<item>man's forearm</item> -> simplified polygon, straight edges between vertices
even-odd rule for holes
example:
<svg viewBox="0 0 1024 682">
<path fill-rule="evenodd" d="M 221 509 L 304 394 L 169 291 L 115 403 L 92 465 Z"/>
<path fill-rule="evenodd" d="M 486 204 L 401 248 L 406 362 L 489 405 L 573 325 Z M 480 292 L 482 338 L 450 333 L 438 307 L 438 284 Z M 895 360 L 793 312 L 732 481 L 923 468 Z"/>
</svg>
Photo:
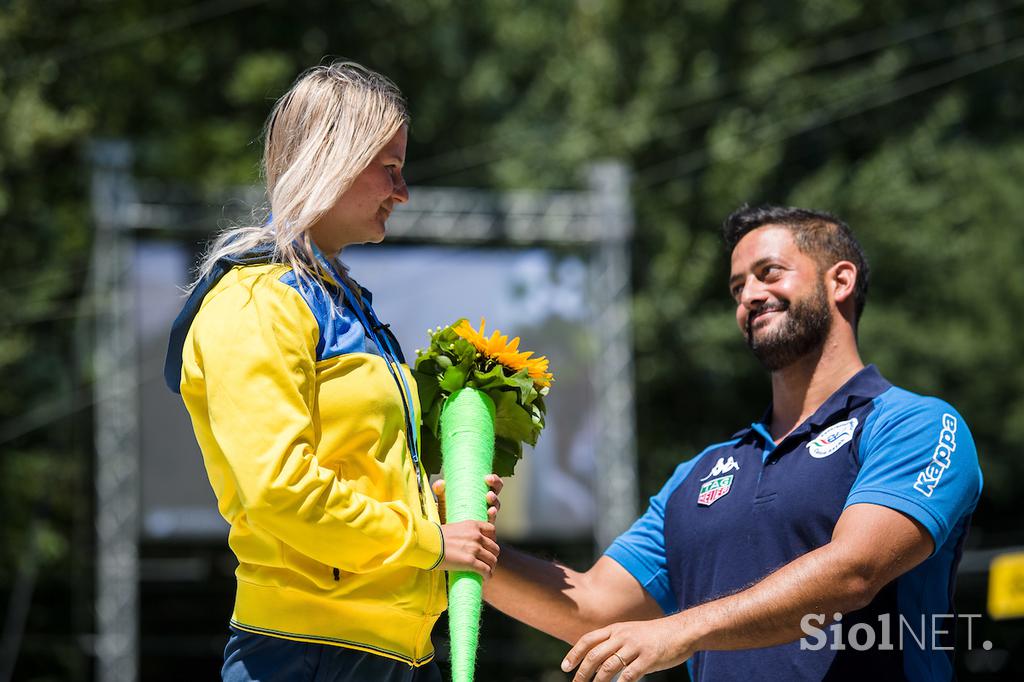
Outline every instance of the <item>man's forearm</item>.
<svg viewBox="0 0 1024 682">
<path fill-rule="evenodd" d="M 484 582 L 484 597 L 488 603 L 510 616 L 546 633 L 570 643 L 574 642 L 581 634 L 605 623 L 585 623 L 584 575 L 558 564 L 533 557 L 503 545 L 498 564 L 491 579 Z"/>
<path fill-rule="evenodd" d="M 878 588 L 860 566 L 848 560 L 828 544 L 795 560 L 746 590 L 686 610 L 671 617 L 689 632 L 693 650 L 729 650 L 772 646 L 793 641 L 802 636 L 801 619 L 807 614 L 822 614 L 830 621 L 835 613 L 843 613 L 861 608 L 869 602 Z"/>
<path fill-rule="evenodd" d="M 579 666 L 577 679 L 588 680 L 599 670 L 607 672 L 620 671 L 625 664 L 633 678 L 644 673 L 677 666 L 700 650 L 729 650 L 767 647 L 793 641 L 801 636 L 800 622 L 806 613 L 825 613 L 829 619 L 834 612 L 844 612 L 861 607 L 870 600 L 872 580 L 864 580 L 858 563 L 849 561 L 833 548 L 826 546 L 800 557 L 751 587 L 731 595 L 686 610 L 675 615 L 646 622 L 620 622 L 583 635 L 566 656 L 561 669 L 568 671 Z"/>
<path fill-rule="evenodd" d="M 556 563 L 535 558 L 504 545 L 492 578 L 484 583 L 484 596 L 490 604 L 509 615 L 531 626 L 572 644 L 585 633 L 615 622 L 652 620 L 664 616 L 661 608 L 632 575 L 611 558 L 602 557 L 586 572 L 578 572 Z"/>
</svg>

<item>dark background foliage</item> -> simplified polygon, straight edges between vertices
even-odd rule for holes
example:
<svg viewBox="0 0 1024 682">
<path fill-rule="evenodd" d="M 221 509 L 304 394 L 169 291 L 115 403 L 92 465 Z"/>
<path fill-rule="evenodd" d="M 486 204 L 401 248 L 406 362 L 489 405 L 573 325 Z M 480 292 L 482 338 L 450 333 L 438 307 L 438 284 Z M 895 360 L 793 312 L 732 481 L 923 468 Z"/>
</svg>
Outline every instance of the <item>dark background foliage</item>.
<svg viewBox="0 0 1024 682">
<path fill-rule="evenodd" d="M 8 0 L 0 14 L 0 227 L 5 255 L 0 275 L 0 582 L 8 594 L 29 577 L 36 583 L 17 671 L 18 679 L 88 679 L 92 556 L 90 367 L 83 344 L 90 336 L 90 301 L 84 297 L 92 235 L 86 156 L 90 139 L 116 137 L 135 142 L 138 174 L 208 193 L 257 182 L 261 126 L 270 106 L 300 70 L 330 55 L 350 57 L 392 76 L 407 94 L 413 114 L 407 175 L 414 185 L 559 188 L 579 186 L 583 166 L 592 159 L 622 158 L 634 172 L 634 306 L 641 486 L 644 497 L 657 489 L 676 463 L 759 416 L 769 396 L 763 373 L 741 344 L 725 289 L 727 259 L 716 230 L 723 217 L 743 202 L 793 204 L 834 211 L 851 224 L 869 253 L 875 278 L 860 335 L 863 356 L 899 385 L 951 400 L 972 425 L 987 481 L 970 542 L 978 548 L 1023 544 L 1019 498 L 1024 467 L 1024 374 L 1018 324 L 1024 311 L 1024 191 L 1024 140 L 1019 113 L 1024 107 L 1024 11 L 1021 3 L 900 0 L 885 3 L 745 0 L 520 2 L 508 0 L 330 3 L 311 0 L 211 0 L 182 4 L 127 0 Z M 509 647 L 563 649 L 507 624 Z M 584 563 L 591 547 L 547 548 Z M 194 618 L 177 598 L 165 610 Z"/>
</svg>

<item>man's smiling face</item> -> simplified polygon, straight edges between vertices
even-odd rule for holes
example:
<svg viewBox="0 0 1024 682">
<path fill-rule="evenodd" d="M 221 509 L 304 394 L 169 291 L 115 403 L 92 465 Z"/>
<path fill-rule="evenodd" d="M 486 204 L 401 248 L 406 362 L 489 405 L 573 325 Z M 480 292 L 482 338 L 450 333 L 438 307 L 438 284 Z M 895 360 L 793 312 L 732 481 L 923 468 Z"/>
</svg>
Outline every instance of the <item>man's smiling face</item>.
<svg viewBox="0 0 1024 682">
<path fill-rule="evenodd" d="M 832 324 L 832 311 L 820 268 L 814 259 L 800 251 L 794 240 L 792 231 L 784 227 L 768 225 L 751 231 L 738 242 L 732 254 L 729 288 L 736 303 L 736 321 L 749 347 L 769 371 L 779 370 L 819 349 L 826 340 Z"/>
</svg>

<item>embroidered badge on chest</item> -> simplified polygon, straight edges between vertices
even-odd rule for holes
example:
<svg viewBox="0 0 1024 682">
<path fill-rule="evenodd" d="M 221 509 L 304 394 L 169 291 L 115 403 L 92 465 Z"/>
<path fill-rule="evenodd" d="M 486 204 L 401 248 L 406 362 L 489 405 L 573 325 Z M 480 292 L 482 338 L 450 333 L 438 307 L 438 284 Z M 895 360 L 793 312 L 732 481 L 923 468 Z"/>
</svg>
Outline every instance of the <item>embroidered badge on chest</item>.
<svg viewBox="0 0 1024 682">
<path fill-rule="evenodd" d="M 735 476 L 727 473 L 739 469 L 738 463 L 730 456 L 727 460 L 720 457 L 709 473 L 702 479 L 697 500 L 698 505 L 709 506 L 730 492 Z"/>
<path fill-rule="evenodd" d="M 853 418 L 836 424 L 826 429 L 807 445 L 807 449 L 812 457 L 820 459 L 825 458 L 836 452 L 845 444 L 851 441 L 858 424 L 858 418 Z"/>
</svg>

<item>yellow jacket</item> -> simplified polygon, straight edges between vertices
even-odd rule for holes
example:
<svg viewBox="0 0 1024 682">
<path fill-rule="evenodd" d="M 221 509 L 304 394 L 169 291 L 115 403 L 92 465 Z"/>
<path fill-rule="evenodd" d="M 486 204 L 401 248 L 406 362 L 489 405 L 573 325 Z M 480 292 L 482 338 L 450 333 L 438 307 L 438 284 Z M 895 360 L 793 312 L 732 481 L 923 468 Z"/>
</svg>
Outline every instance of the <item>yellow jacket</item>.
<svg viewBox="0 0 1024 682">
<path fill-rule="evenodd" d="M 430 630 L 447 605 L 443 571 L 432 571 L 444 557 L 436 503 L 410 456 L 404 407 L 398 383 L 350 307 L 334 311 L 321 288 L 300 285 L 287 265 L 237 265 L 193 296 L 176 325 L 179 338 L 186 330 L 181 351 L 180 391 L 191 418 L 221 515 L 230 523 L 229 543 L 238 560 L 236 601 L 231 624 L 240 629 L 300 641 L 341 645 L 420 665 L 433 658 Z M 415 414 L 419 413 L 414 381 L 406 366 L 395 364 L 405 376 Z M 174 335 L 168 365 L 173 376 Z"/>
</svg>

